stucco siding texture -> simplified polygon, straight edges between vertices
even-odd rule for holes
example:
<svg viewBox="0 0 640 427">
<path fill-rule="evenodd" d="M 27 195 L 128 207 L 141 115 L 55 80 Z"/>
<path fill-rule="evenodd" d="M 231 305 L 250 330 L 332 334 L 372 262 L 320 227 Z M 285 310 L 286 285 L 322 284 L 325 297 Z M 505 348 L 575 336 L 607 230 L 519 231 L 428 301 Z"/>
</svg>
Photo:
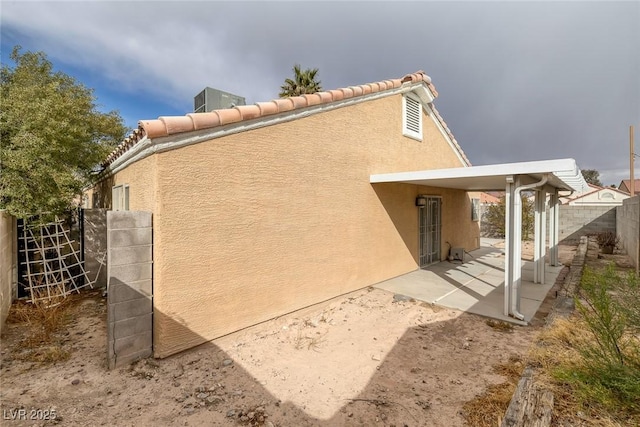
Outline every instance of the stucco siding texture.
<svg viewBox="0 0 640 427">
<path fill-rule="evenodd" d="M 4 211 L 0 209 L 0 332 L 4 329 L 4 325 L 10 309 L 14 294 L 14 289 L 16 273 L 17 263 L 16 246 L 16 222 L 15 218 Z"/>
<path fill-rule="evenodd" d="M 277 316 L 417 269 L 417 209 L 414 204 L 418 186 L 398 184 L 370 185 L 369 175 L 376 173 L 463 166 L 433 122 L 425 115 L 422 142 L 402 136 L 402 97 L 397 95 L 212 140 L 155 155 L 157 171 L 156 187 L 158 199 L 154 213 L 154 356 L 164 357 L 212 339 Z M 471 242 L 475 237 L 455 236 L 474 225 L 459 224 L 443 226 L 443 240 L 457 239 Z M 443 203 L 443 212 L 469 202 L 465 193 L 450 191 Z M 135 188 L 131 186 L 132 207 Z"/>
<path fill-rule="evenodd" d="M 136 162 L 122 170 L 102 181 L 93 189 L 84 194 L 94 196 L 96 192 L 101 201 L 97 207 L 111 209 L 112 205 L 112 187 L 118 185 L 125 184 L 129 185 L 129 210 L 134 211 L 143 211 L 154 212 L 158 198 L 156 182 L 157 170 L 156 166 L 157 158 L 156 154 L 148 157 Z"/>
</svg>

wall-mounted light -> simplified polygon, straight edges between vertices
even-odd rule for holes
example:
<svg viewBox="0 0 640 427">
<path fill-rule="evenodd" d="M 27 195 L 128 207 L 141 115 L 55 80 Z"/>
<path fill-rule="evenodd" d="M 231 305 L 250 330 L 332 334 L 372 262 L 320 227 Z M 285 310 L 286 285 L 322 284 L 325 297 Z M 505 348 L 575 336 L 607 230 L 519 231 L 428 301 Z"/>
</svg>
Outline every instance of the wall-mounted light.
<svg viewBox="0 0 640 427">
<path fill-rule="evenodd" d="M 422 196 L 418 196 L 415 201 L 415 205 L 420 208 L 426 207 L 427 203 L 427 201 L 426 197 Z"/>
</svg>

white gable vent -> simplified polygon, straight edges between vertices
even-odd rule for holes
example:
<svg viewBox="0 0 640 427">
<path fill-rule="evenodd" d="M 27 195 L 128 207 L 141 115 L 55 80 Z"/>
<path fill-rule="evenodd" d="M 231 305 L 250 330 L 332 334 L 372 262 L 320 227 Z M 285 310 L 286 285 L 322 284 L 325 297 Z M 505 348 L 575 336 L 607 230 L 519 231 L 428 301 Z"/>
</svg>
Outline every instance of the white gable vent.
<svg viewBox="0 0 640 427">
<path fill-rule="evenodd" d="M 405 95 L 403 98 L 403 135 L 422 141 L 422 108 L 420 101 L 410 95 Z"/>
</svg>

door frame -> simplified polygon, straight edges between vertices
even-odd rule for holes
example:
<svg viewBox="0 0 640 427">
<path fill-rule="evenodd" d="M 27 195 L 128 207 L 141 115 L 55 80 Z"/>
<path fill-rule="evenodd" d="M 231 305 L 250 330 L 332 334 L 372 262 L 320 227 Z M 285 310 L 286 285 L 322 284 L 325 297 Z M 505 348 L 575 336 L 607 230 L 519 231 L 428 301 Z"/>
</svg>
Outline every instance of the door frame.
<svg viewBox="0 0 640 427">
<path fill-rule="evenodd" d="M 418 209 L 418 259 L 419 267 L 423 268 L 441 261 L 442 217 L 442 196 L 426 195 L 418 195 L 426 199 L 426 205 Z M 431 206 L 433 202 L 437 203 L 437 211 L 436 218 L 433 217 Z M 436 240 L 434 249 L 433 233 L 427 230 L 432 227 L 435 227 Z M 430 247 L 435 250 L 429 250 Z"/>
</svg>

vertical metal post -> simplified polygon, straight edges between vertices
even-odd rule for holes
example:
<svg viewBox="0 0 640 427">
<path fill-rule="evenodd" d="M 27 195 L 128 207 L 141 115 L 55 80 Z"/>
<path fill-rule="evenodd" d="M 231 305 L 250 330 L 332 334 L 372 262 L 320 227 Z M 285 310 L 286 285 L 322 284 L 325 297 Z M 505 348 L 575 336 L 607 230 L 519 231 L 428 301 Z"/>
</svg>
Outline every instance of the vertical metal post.
<svg viewBox="0 0 640 427">
<path fill-rule="evenodd" d="M 539 234 L 540 245 L 539 250 L 538 277 L 538 283 L 545 284 L 545 268 L 546 246 L 546 199 L 547 195 L 546 190 L 544 187 L 536 193 L 539 197 L 539 206 L 540 226 L 538 234 Z"/>
<path fill-rule="evenodd" d="M 522 210 L 522 206 L 521 193 L 517 190 L 520 185 L 520 178 L 516 175 L 515 180 L 514 191 L 512 199 L 513 209 L 513 221 L 512 219 L 513 229 L 512 249 L 513 257 L 512 284 L 511 303 L 511 313 L 515 318 L 520 311 L 520 293 L 522 270 Z"/>
<path fill-rule="evenodd" d="M 629 188 L 631 197 L 635 196 L 635 190 L 634 167 L 634 159 L 635 155 L 634 150 L 634 130 L 633 125 L 630 128 L 630 139 L 629 143 L 630 151 L 630 186 Z"/>
<path fill-rule="evenodd" d="M 550 265 L 554 266 L 558 265 L 558 210 L 559 209 L 558 202 L 558 190 L 554 189 L 553 193 L 550 194 L 549 207 L 549 239 Z"/>
<path fill-rule="evenodd" d="M 504 287 L 504 314 L 508 317 L 511 313 L 511 309 L 513 285 L 514 260 L 513 251 L 514 245 L 513 241 L 514 235 L 514 205 L 513 200 L 516 184 L 515 180 L 513 176 L 508 176 L 506 180 L 505 195 L 505 274 Z"/>
<path fill-rule="evenodd" d="M 540 235 L 542 216 L 541 218 L 540 205 L 540 198 L 541 190 L 537 190 L 533 193 L 535 194 L 534 199 L 534 256 L 533 254 L 534 260 L 533 262 L 534 266 L 533 270 L 534 276 L 533 283 L 539 283 L 540 279 L 539 273 L 540 271 L 539 267 L 541 254 L 542 252 L 541 248 L 544 237 Z"/>
<path fill-rule="evenodd" d="M 78 220 L 79 246 L 80 250 L 80 254 L 81 268 L 86 271 L 85 264 L 85 246 L 84 223 L 84 208 L 78 206 L 77 210 L 78 216 L 77 215 Z M 81 286 L 84 286 L 86 284 L 84 274 L 80 279 Z"/>
</svg>

